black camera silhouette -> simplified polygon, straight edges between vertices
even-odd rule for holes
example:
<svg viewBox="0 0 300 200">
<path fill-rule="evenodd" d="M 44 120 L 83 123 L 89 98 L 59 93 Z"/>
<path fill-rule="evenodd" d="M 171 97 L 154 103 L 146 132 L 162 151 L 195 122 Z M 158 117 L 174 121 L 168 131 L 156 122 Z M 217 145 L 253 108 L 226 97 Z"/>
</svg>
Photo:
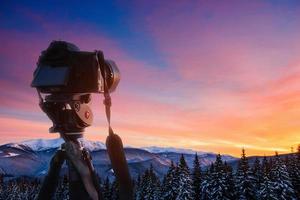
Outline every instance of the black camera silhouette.
<svg viewBox="0 0 300 200">
<path fill-rule="evenodd" d="M 106 85 L 108 92 L 113 92 L 116 88 L 120 80 L 120 73 L 117 66 L 113 60 L 105 60 L 102 52 L 100 51 L 90 52 L 80 51 L 78 47 L 71 43 L 63 41 L 53 41 L 46 50 L 42 51 L 37 64 L 37 68 L 34 73 L 34 77 L 31 86 L 37 88 L 42 93 L 59 93 L 63 94 L 86 93 L 104 93 L 104 86 Z M 105 80 L 107 84 L 103 84 Z"/>
</svg>

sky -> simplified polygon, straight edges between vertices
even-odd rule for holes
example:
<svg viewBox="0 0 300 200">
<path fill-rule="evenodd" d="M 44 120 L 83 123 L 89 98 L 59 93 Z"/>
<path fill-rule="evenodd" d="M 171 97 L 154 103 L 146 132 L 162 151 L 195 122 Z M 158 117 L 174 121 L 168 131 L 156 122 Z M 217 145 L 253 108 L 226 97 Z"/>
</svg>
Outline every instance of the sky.
<svg viewBox="0 0 300 200">
<path fill-rule="evenodd" d="M 52 123 L 40 109 L 35 89 L 30 87 L 38 56 L 54 40 L 62 40 L 74 43 L 82 50 L 89 51 L 102 50 L 106 58 L 115 60 L 121 72 L 121 80 L 117 89 L 112 95 L 112 127 L 123 139 L 124 146 L 141 147 L 150 146 L 177 147 L 239 156 L 243 147 L 248 155 L 272 155 L 276 150 L 280 153 L 288 153 L 300 143 L 300 2 L 296 0 L 278 1 L 249 0 L 243 1 L 137 1 L 55 1 L 2 1 L 0 7 L 0 144 L 38 138 L 57 138 L 59 134 L 49 134 L 48 130 Z M 86 129 L 85 138 L 105 142 L 107 131 L 102 96 L 94 94 L 91 106 L 95 116 L 93 126 Z"/>
</svg>

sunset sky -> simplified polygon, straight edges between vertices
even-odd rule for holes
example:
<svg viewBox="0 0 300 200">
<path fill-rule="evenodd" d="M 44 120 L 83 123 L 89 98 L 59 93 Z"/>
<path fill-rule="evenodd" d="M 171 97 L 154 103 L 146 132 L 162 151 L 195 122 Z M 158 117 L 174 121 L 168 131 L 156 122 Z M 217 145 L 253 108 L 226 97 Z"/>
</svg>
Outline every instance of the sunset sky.
<svg viewBox="0 0 300 200">
<path fill-rule="evenodd" d="M 140 1 L 98 1 L 86 3 L 75 1 L 1 1 L 0 9 L 0 144 L 38 138 L 55 138 L 59 135 L 47 133 L 52 123 L 40 109 L 36 92 L 30 85 L 38 57 L 52 40 L 65 40 L 76 44 L 82 50 L 92 51 L 96 49 L 103 50 L 106 58 L 113 59 L 119 66 L 122 76 L 119 86 L 113 95 L 112 122 L 114 129 L 122 138 L 126 146 L 142 147 L 147 146 L 159 146 L 187 148 L 202 151 L 217 152 L 239 156 L 243 147 L 248 155 L 269 155 L 277 151 L 284 153 L 290 152 L 291 146 L 296 147 L 300 142 L 300 1 L 253 1 Z M 107 135 L 105 116 L 101 95 L 94 95 L 92 106 L 95 116 L 93 127 L 87 129 L 85 137 L 92 140 L 104 141 Z"/>
</svg>

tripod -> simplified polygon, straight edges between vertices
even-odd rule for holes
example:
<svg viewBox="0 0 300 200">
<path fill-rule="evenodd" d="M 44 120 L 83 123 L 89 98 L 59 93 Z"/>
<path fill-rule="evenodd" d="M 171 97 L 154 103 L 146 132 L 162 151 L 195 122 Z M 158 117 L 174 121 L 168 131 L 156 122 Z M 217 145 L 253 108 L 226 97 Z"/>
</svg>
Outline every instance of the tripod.
<svg viewBox="0 0 300 200">
<path fill-rule="evenodd" d="M 88 151 L 82 147 L 78 139 L 82 138 L 82 134 L 70 135 L 65 134 L 61 134 L 65 141 L 62 145 L 61 149 L 58 150 L 51 159 L 50 166 L 47 176 L 45 178 L 37 198 L 39 200 L 49 200 L 53 198 L 59 180 L 61 167 L 65 161 L 67 162 L 69 178 L 69 196 L 71 200 L 77 200 L 90 199 L 95 200 L 102 199 L 102 194 L 101 194 L 99 181 L 92 164 L 90 155 Z"/>
<path fill-rule="evenodd" d="M 83 148 L 79 140 L 83 135 L 84 129 L 92 124 L 93 116 L 91 110 L 88 105 L 91 99 L 89 94 L 74 94 L 70 95 L 54 94 L 46 96 L 44 100 L 38 91 L 40 102 L 39 104 L 41 108 L 53 122 L 53 126 L 48 130 L 51 132 L 59 132 L 65 142 L 62 146 L 62 148 L 55 153 L 51 161 L 49 170 L 38 195 L 38 200 L 50 200 L 54 195 L 59 178 L 59 174 L 64 161 L 67 161 L 69 176 L 69 192 L 71 200 L 82 200 L 91 199 L 93 200 L 102 199 L 99 183 L 93 166 L 91 161 L 91 157 L 88 151 Z M 109 125 L 109 135 L 106 140 L 107 151 L 116 177 L 119 184 L 119 190 L 120 200 L 129 200 L 133 199 L 133 192 L 132 181 L 130 176 L 121 138 L 114 133 L 110 125 L 110 107 L 111 103 L 109 95 L 106 95 L 104 103 L 105 105 L 106 115 Z"/>
</svg>

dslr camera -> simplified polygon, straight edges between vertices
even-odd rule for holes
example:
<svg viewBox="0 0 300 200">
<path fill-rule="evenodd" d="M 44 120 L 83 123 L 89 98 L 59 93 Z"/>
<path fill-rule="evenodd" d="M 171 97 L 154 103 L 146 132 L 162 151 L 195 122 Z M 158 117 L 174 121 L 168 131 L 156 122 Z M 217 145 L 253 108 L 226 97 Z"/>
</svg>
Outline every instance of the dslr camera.
<svg viewBox="0 0 300 200">
<path fill-rule="evenodd" d="M 71 43 L 63 41 L 53 41 L 46 50 L 42 51 L 37 63 L 37 67 L 33 75 L 33 79 L 31 86 L 36 88 L 39 95 L 41 108 L 53 122 L 53 127 L 50 128 L 50 132 L 70 133 L 71 132 L 83 132 L 84 128 L 91 125 L 93 118 L 92 112 L 88 105 L 91 99 L 91 93 L 103 93 L 110 100 L 109 94 L 115 90 L 120 80 L 120 73 L 118 68 L 114 61 L 104 59 L 104 54 L 100 51 L 90 52 L 80 51 L 78 47 Z M 41 94 L 46 94 L 44 100 Z"/>
<path fill-rule="evenodd" d="M 42 51 L 37 63 L 37 68 L 34 73 L 34 77 L 31 86 L 37 88 L 39 92 L 44 93 L 58 94 L 91 93 L 103 93 L 105 85 L 103 81 L 106 81 L 106 85 L 109 92 L 113 92 L 116 88 L 120 79 L 120 73 L 114 61 L 110 60 L 105 60 L 102 52 L 100 51 L 90 52 L 80 51 L 78 47 L 71 43 L 63 41 L 53 41 L 45 51 Z"/>
</svg>

